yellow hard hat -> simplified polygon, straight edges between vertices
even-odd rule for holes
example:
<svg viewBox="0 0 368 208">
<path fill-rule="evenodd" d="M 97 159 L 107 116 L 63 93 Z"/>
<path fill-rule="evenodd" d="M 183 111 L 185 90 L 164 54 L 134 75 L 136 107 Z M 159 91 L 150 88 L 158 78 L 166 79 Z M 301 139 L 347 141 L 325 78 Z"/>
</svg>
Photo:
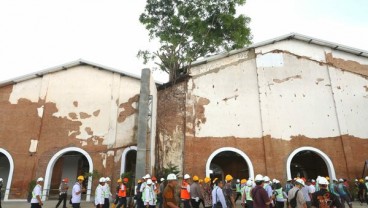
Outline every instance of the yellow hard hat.
<svg viewBox="0 0 368 208">
<path fill-rule="evenodd" d="M 124 181 L 120 178 L 116 181 L 119 183 L 123 182 Z"/>
<path fill-rule="evenodd" d="M 204 182 L 206 183 L 208 183 L 212 180 L 208 177 L 205 177 Z"/>
<path fill-rule="evenodd" d="M 225 180 L 228 182 L 234 179 L 233 178 L 229 173 L 227 176 L 226 174 Z"/>
<path fill-rule="evenodd" d="M 328 180 L 330 180 L 330 178 L 328 176 L 324 177 Z"/>
<path fill-rule="evenodd" d="M 241 184 L 244 184 L 248 181 L 246 179 L 242 179 L 241 182 Z"/>
<path fill-rule="evenodd" d="M 363 179 L 359 179 L 359 182 L 362 183 L 365 181 Z"/>
<path fill-rule="evenodd" d="M 142 183 L 142 180 L 138 180 L 138 183 Z"/>
<path fill-rule="evenodd" d="M 81 180 L 84 181 L 84 176 L 80 175 L 81 176 L 78 176 L 77 180 Z"/>
<path fill-rule="evenodd" d="M 200 178 L 196 175 L 193 176 L 193 181 L 198 181 L 199 179 Z"/>
<path fill-rule="evenodd" d="M 203 179 L 199 179 L 199 183 L 203 183 Z"/>
</svg>

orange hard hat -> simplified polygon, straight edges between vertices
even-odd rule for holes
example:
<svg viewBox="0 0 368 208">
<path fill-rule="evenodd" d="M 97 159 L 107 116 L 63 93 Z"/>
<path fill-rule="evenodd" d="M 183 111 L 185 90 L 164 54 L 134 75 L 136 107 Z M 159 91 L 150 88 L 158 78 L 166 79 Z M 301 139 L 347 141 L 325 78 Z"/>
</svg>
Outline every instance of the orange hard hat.
<svg viewBox="0 0 368 208">
<path fill-rule="evenodd" d="M 156 177 L 153 176 L 151 179 L 153 181 L 157 181 Z"/>
<path fill-rule="evenodd" d="M 126 183 L 130 180 L 127 178 L 123 178 L 123 182 L 127 182 Z"/>
</svg>

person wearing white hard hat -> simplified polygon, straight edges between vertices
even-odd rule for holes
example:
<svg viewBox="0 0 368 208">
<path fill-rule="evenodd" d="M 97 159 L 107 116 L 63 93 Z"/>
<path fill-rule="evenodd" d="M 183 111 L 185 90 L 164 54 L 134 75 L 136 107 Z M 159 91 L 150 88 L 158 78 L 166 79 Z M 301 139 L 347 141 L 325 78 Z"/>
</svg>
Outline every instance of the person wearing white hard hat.
<svg viewBox="0 0 368 208">
<path fill-rule="evenodd" d="M 343 207 L 345 207 L 345 201 L 348 204 L 349 208 L 352 208 L 352 203 L 350 197 L 351 195 L 349 190 L 344 183 L 344 179 L 340 178 L 339 181 L 338 187 L 337 188 L 340 196 L 341 202 Z"/>
<path fill-rule="evenodd" d="M 147 179 L 145 188 L 144 189 L 142 193 L 142 199 L 145 206 L 145 207 L 154 208 L 155 208 L 156 204 L 156 195 L 154 193 L 153 187 L 153 183 L 151 179 Z"/>
<path fill-rule="evenodd" d="M 339 208 L 342 206 L 340 201 L 338 197 L 331 192 L 327 190 L 329 182 L 328 181 L 325 177 L 319 177 L 317 181 L 317 182 L 319 185 L 319 190 L 315 192 L 312 196 L 312 208 L 318 208 L 331 207 L 335 207 Z"/>
<path fill-rule="evenodd" d="M 241 185 L 240 181 L 241 183 L 240 179 L 237 179 L 236 182 L 235 186 L 236 188 L 236 196 L 234 201 L 236 204 L 236 201 L 240 198 L 241 200 L 241 192 L 242 194 L 241 189 Z"/>
<path fill-rule="evenodd" d="M 270 178 L 268 176 L 264 176 L 263 181 L 264 179 L 264 184 L 263 188 L 265 189 L 267 193 L 269 198 L 270 198 L 271 202 L 270 208 L 271 207 L 273 207 L 274 203 L 272 199 L 273 197 L 273 192 L 272 187 L 270 183 Z"/>
<path fill-rule="evenodd" d="M 37 183 L 32 192 L 32 198 L 30 204 L 31 202 L 31 208 L 41 208 L 43 205 L 42 198 L 41 200 L 42 191 L 42 187 L 44 180 L 42 177 L 39 177 L 36 182 Z"/>
<path fill-rule="evenodd" d="M 190 203 L 191 196 L 190 195 L 190 183 L 189 185 L 190 176 L 189 174 L 185 174 L 183 178 L 182 185 L 181 183 L 180 198 L 183 203 L 184 207 L 185 208 L 191 208 Z"/>
<path fill-rule="evenodd" d="M 105 180 L 105 185 L 103 186 L 104 202 L 103 208 L 109 208 L 110 206 L 110 197 L 112 196 L 111 189 L 109 183 L 112 180 L 108 177 L 106 177 Z"/>
<path fill-rule="evenodd" d="M 96 188 L 95 193 L 95 202 L 96 208 L 103 208 L 105 199 L 104 194 L 104 188 L 103 188 L 106 182 L 106 179 L 103 177 L 102 176 L 99 180 L 99 184 Z"/>
<path fill-rule="evenodd" d="M 167 184 L 163 192 L 163 207 L 166 208 L 179 208 L 178 205 L 178 201 L 177 203 L 175 195 L 175 191 L 177 184 L 177 178 L 175 174 L 172 173 L 167 176 Z"/>
<path fill-rule="evenodd" d="M 258 174 L 255 178 L 255 183 L 256 185 L 251 192 L 253 199 L 253 207 L 260 208 L 267 208 L 270 206 L 271 202 L 270 198 L 269 198 L 267 193 L 265 189 L 263 188 L 264 184 L 264 178 L 262 175 Z"/>
<path fill-rule="evenodd" d="M 292 208 L 305 208 L 307 207 L 305 199 L 303 194 L 301 190 L 304 186 L 305 184 L 303 180 L 299 178 L 295 180 L 295 186 L 288 192 L 288 196 L 289 206 Z"/>
</svg>

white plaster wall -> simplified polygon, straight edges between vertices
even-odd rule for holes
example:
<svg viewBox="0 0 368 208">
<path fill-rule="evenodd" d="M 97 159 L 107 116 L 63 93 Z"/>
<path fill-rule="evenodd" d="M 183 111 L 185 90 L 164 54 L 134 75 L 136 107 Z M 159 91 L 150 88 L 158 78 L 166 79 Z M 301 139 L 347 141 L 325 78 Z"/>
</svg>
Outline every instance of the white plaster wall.
<svg viewBox="0 0 368 208">
<path fill-rule="evenodd" d="M 134 132 L 134 128 L 136 124 L 137 114 L 133 114 L 133 115 L 127 117 L 125 121 L 121 123 L 117 122 L 117 129 L 115 147 L 124 146 L 130 144 L 134 141 Z M 140 80 L 136 80 L 129 77 L 121 77 L 120 80 L 120 85 L 119 102 L 118 106 L 123 103 L 127 103 L 129 99 L 135 96 L 140 93 Z M 138 105 L 138 102 L 134 102 L 132 105 L 133 108 L 137 109 Z M 124 107 L 118 109 L 118 114 L 121 112 L 125 111 Z M 121 153 L 116 156 L 119 157 L 121 156 Z"/>
<path fill-rule="evenodd" d="M 208 99 L 211 102 L 207 105 L 204 105 L 206 122 L 195 127 L 196 137 L 225 137 L 230 136 L 246 138 L 261 137 L 262 135 L 258 90 L 257 83 L 257 77 L 254 60 L 250 60 L 236 65 L 230 65 L 222 69 L 215 73 L 210 73 L 193 79 L 194 89 L 192 95 Z M 194 122 L 197 124 L 198 120 Z"/>
<path fill-rule="evenodd" d="M 33 78 L 35 79 L 26 80 L 21 82 L 14 85 L 13 84 L 13 89 L 9 99 L 10 104 L 17 104 L 19 99 L 21 99 L 21 98 L 30 100 L 32 102 L 38 102 L 40 97 L 40 91 L 42 84 L 42 78 Z"/>
<path fill-rule="evenodd" d="M 336 107 L 338 116 L 340 122 L 341 134 L 348 134 L 356 137 L 368 139 L 368 130 L 367 126 L 368 116 L 368 79 L 350 72 L 340 70 L 333 67 L 329 67 L 332 85 L 337 108 Z"/>
<path fill-rule="evenodd" d="M 92 137 L 86 133 L 88 132 L 84 129 L 88 127 L 93 131 L 93 135 L 104 139 L 103 145 L 111 145 L 110 141 L 107 140 L 109 132 L 110 110 L 110 105 L 112 101 L 112 93 L 113 73 L 102 70 L 96 70 L 89 66 L 79 66 L 55 73 L 46 75 L 49 76 L 49 82 L 47 92 L 46 102 L 50 102 L 55 103 L 58 110 L 53 116 L 58 117 L 66 117 L 71 120 L 80 121 L 82 124 L 80 128 L 80 134 L 76 136 L 78 139 L 85 140 Z M 92 116 L 83 120 L 78 114 L 82 112 L 83 112 Z M 76 119 L 72 119 L 69 115 L 69 113 L 76 113 L 79 117 Z M 94 116 L 93 112 L 100 110 L 99 116 Z M 77 100 L 78 104 L 77 107 L 72 104 Z"/>
<path fill-rule="evenodd" d="M 264 135 L 270 135 L 275 138 L 290 140 L 292 136 L 303 135 L 312 138 L 339 136 L 339 131 L 335 109 L 327 68 L 326 66 L 321 66 L 317 63 L 302 58 L 299 59 L 294 56 L 284 53 L 282 57 L 284 64 L 283 66 L 258 67 L 260 93 L 262 116 Z M 263 56 L 259 54 L 257 60 Z M 281 55 L 276 52 L 275 56 Z"/>
</svg>

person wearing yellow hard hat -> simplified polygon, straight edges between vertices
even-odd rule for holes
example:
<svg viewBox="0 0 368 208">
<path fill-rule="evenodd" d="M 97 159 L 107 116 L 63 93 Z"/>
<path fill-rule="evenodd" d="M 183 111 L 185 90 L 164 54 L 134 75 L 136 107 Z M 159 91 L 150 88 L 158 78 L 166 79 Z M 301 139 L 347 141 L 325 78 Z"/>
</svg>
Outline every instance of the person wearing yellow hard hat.
<svg viewBox="0 0 368 208">
<path fill-rule="evenodd" d="M 202 185 L 202 189 L 201 189 L 203 197 L 203 201 L 204 205 L 202 205 L 206 208 L 208 208 L 212 207 L 212 197 L 211 178 L 207 177 L 204 178 L 204 183 Z"/>
<path fill-rule="evenodd" d="M 116 207 L 117 208 L 119 208 L 123 206 L 125 208 L 127 207 L 127 184 L 129 181 L 129 179 L 127 178 L 123 178 L 122 181 L 122 183 L 119 183 L 118 198 L 118 203 Z"/>
<path fill-rule="evenodd" d="M 225 176 L 225 180 L 226 182 L 223 189 L 225 199 L 227 206 L 227 208 L 235 208 L 235 206 L 234 191 L 232 189 L 232 185 L 233 177 L 229 174 Z"/>
<path fill-rule="evenodd" d="M 199 208 L 200 202 L 203 198 L 203 197 L 199 183 L 199 177 L 196 175 L 194 175 L 192 179 L 193 179 L 193 183 L 190 186 L 190 190 L 191 202 L 192 208 Z"/>
<path fill-rule="evenodd" d="M 360 205 L 363 205 L 365 197 L 365 193 L 367 192 L 367 188 L 364 183 L 364 178 L 363 180 L 362 178 L 358 180 L 358 198 L 360 202 Z"/>
<path fill-rule="evenodd" d="M 86 191 L 86 190 L 82 185 L 82 184 L 84 180 L 84 176 L 80 175 L 79 177 L 78 175 L 77 181 L 74 185 L 72 189 L 72 196 L 71 200 L 72 206 L 74 208 L 80 208 L 81 196 L 82 192 Z"/>
</svg>

